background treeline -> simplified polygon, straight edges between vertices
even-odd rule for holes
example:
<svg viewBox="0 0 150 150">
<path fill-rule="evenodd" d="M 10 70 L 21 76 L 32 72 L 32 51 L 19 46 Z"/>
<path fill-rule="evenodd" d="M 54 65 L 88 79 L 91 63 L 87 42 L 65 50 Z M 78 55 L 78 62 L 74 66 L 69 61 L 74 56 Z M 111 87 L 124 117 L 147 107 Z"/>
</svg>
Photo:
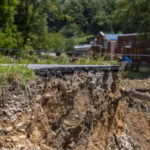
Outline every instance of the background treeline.
<svg viewBox="0 0 150 150">
<path fill-rule="evenodd" d="M 150 33 L 150 0 L 0 0 L 0 48 L 11 48 L 28 49 L 32 49 L 56 51 L 73 51 L 73 45 L 78 44 L 89 42 L 99 31 L 103 31 L 107 33 L 116 33 L 120 32 L 125 33 L 137 32 L 142 33 Z"/>
</svg>

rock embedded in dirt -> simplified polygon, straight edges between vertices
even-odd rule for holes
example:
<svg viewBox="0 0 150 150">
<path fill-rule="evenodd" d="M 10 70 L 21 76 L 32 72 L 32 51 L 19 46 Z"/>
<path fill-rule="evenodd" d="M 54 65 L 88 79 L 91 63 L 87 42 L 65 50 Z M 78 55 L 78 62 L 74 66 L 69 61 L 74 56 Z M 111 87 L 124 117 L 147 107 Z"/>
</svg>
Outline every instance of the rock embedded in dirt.
<svg viewBox="0 0 150 150">
<path fill-rule="evenodd" d="M 13 129 L 13 127 L 11 125 L 10 127 L 6 127 L 4 130 L 4 132 L 8 133 L 12 131 Z"/>
<path fill-rule="evenodd" d="M 16 125 L 16 130 L 18 130 L 25 126 L 25 122 L 21 122 Z"/>
<path fill-rule="evenodd" d="M 89 72 L 77 72 L 73 74 L 64 75 L 60 77 L 49 77 L 51 78 L 35 81 L 30 84 L 32 99 L 29 99 L 26 90 L 20 87 L 14 88 L 12 84 L 12 89 L 16 90 L 5 89 L 7 94 L 0 98 L 0 102 L 3 102 L 3 107 L 0 107 L 0 149 L 13 150 L 69 150 L 95 150 L 99 149 L 110 150 L 118 150 L 122 149 L 132 150 L 137 149 L 142 150 L 148 150 L 150 146 L 150 128 L 149 124 L 150 120 L 150 109 L 148 105 L 143 103 L 143 101 L 133 98 L 125 94 L 126 90 L 120 90 L 119 85 L 119 72 Z M 11 98 L 10 95 L 16 95 Z"/>
</svg>

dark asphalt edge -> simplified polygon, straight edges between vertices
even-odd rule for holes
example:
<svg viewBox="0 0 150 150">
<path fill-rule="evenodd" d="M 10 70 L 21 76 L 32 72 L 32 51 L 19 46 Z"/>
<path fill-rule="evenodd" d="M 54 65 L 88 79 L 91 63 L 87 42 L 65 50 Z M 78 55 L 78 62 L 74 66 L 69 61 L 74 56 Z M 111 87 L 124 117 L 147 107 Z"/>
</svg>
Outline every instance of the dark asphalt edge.
<svg viewBox="0 0 150 150">
<path fill-rule="evenodd" d="M 121 67 L 119 66 L 84 66 L 86 67 L 82 66 L 65 66 L 67 67 L 63 66 L 63 67 L 56 66 L 52 67 L 52 65 L 50 68 L 46 68 L 32 69 L 35 73 L 37 75 L 42 77 L 46 77 L 59 76 L 59 77 L 64 75 L 76 73 L 74 72 L 96 72 L 94 73 L 99 72 L 117 72 L 121 71 Z"/>
</svg>

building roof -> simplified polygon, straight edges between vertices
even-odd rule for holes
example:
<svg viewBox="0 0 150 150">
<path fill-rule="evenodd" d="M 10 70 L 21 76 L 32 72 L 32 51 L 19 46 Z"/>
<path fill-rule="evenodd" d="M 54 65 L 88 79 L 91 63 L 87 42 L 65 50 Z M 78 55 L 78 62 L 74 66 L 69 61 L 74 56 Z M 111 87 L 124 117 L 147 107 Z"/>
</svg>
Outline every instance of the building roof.
<svg viewBox="0 0 150 150">
<path fill-rule="evenodd" d="M 136 36 L 138 34 L 134 33 L 129 33 L 131 34 L 105 34 L 105 37 L 107 40 L 116 41 L 118 40 L 118 37 L 123 36 Z"/>
<path fill-rule="evenodd" d="M 89 50 L 91 47 L 91 45 L 81 45 L 79 46 L 74 46 L 74 49 L 77 50 L 86 50 L 84 49 Z"/>
<path fill-rule="evenodd" d="M 138 34 L 136 33 L 130 33 L 128 34 L 123 34 L 119 36 L 136 36 Z"/>
<path fill-rule="evenodd" d="M 125 35 L 123 34 L 105 34 L 105 38 L 108 40 L 117 41 L 119 36 Z"/>
</svg>

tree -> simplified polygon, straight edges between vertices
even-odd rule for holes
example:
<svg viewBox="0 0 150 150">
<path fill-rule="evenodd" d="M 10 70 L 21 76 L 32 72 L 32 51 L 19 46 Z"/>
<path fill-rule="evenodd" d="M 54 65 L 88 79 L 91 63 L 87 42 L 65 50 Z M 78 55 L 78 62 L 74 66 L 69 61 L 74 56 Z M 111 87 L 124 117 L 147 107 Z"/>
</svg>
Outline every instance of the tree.
<svg viewBox="0 0 150 150">
<path fill-rule="evenodd" d="M 19 31 L 21 31 L 25 40 L 26 43 L 27 39 L 31 39 L 32 44 L 35 49 L 49 49 L 47 41 L 48 37 L 47 19 L 46 10 L 48 1 L 46 0 L 21 0 L 20 3 L 20 5 L 18 7 L 18 13 L 15 17 L 15 22 L 18 27 Z"/>
<path fill-rule="evenodd" d="M 118 0 L 117 5 L 117 9 L 115 17 L 116 17 L 116 22 L 120 25 L 124 32 L 135 32 L 149 34 L 150 32 L 150 0 Z"/>
<path fill-rule="evenodd" d="M 1 0 L 0 3 L 0 47 L 3 48 L 21 48 L 22 46 L 23 40 L 21 36 L 21 33 L 17 31 L 17 26 L 14 25 L 14 15 L 16 14 L 16 10 L 17 6 L 19 3 L 19 1 L 17 0 Z"/>
<path fill-rule="evenodd" d="M 93 34 L 97 34 L 100 30 L 106 32 L 113 32 L 114 28 L 113 21 L 113 13 L 115 10 L 116 9 L 115 4 L 116 0 L 58 0 L 58 1 L 63 13 L 68 15 L 69 17 L 70 15 L 70 19 L 65 22 L 64 23 L 65 27 L 63 28 L 64 34 L 68 33 L 68 31 L 74 30 L 74 32 L 70 33 L 69 34 L 69 35 L 73 35 L 78 32 L 78 33 Z M 73 25 L 73 29 L 72 27 Z"/>
<path fill-rule="evenodd" d="M 5 31 L 0 29 L 0 48 L 12 49 L 13 48 L 22 48 L 23 44 L 23 39 L 20 32 L 17 31 L 17 27 L 15 26 L 13 26 L 13 27 L 5 29 Z"/>
<path fill-rule="evenodd" d="M 14 20 L 14 16 L 16 13 L 16 8 L 19 2 L 18 0 L 1 0 L 0 3 L 0 27 L 4 29 L 5 28 L 11 27 L 13 24 Z"/>
</svg>

